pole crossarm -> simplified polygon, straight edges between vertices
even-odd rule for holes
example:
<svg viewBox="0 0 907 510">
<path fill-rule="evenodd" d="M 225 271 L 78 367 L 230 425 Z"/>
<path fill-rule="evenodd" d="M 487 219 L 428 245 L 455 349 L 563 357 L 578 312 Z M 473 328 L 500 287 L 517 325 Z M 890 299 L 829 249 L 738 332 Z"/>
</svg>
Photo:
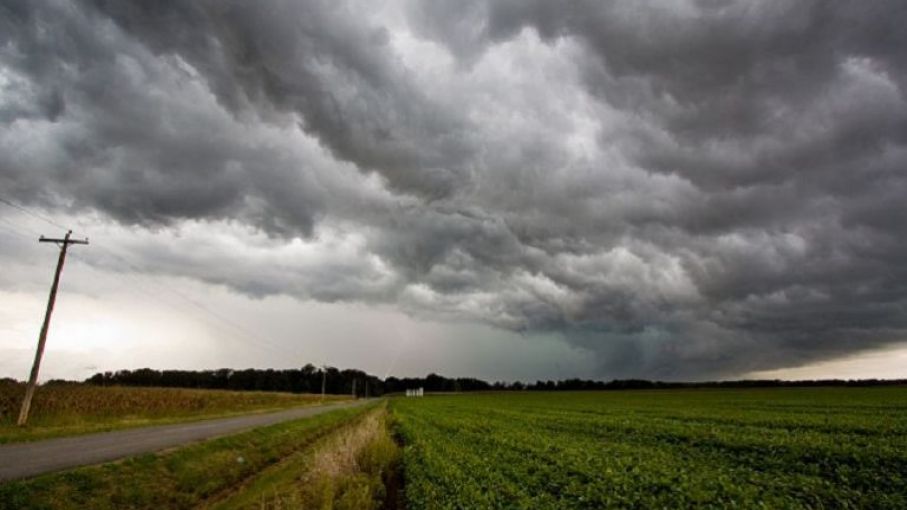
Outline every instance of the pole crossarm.
<svg viewBox="0 0 907 510">
<path fill-rule="evenodd" d="M 61 239 L 53 238 L 49 238 L 42 236 L 39 238 L 39 242 L 51 242 L 59 244 L 63 244 L 67 245 L 74 244 L 86 245 L 89 244 L 89 240 L 87 238 L 82 240 L 78 239 L 73 239 L 65 238 Z"/>
</svg>

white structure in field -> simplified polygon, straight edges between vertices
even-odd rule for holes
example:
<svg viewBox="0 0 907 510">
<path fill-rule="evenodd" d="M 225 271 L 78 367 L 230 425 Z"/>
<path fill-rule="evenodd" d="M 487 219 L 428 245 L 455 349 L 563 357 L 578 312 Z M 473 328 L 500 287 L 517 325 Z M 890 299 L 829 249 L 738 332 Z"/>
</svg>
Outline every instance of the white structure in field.
<svg viewBox="0 0 907 510">
<path fill-rule="evenodd" d="M 415 389 L 407 389 L 406 392 L 406 396 L 409 397 L 420 397 L 424 396 L 424 391 L 422 387 Z"/>
</svg>

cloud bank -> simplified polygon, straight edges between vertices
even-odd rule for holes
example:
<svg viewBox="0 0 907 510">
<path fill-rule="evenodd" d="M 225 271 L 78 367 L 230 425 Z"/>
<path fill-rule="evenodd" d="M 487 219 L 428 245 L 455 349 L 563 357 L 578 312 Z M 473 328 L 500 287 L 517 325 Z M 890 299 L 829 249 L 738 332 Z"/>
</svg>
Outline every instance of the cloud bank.
<svg viewBox="0 0 907 510">
<path fill-rule="evenodd" d="M 516 331 L 554 333 L 591 352 L 605 377 L 709 378 L 794 366 L 907 340 L 907 64 L 907 11 L 897 2 L 755 2 L 693 1 L 664 4 L 524 1 L 414 2 L 166 2 L 2 0 L 0 9 L 0 190 L 29 206 L 101 216 L 140 232 L 127 250 L 134 269 L 222 284 L 248 295 L 391 305 L 417 316 L 481 323 Z M 190 233 L 202 227 L 208 235 L 192 236 L 191 248 L 152 243 L 150 233 L 164 229 Z M 122 261 L 100 257 L 94 263 L 117 270 Z"/>
</svg>

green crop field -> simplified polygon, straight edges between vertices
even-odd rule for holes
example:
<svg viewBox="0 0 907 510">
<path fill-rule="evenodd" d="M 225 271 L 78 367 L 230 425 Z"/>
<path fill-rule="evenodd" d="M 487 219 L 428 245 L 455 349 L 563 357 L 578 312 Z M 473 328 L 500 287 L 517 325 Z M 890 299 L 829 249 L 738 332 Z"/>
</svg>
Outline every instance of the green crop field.
<svg viewBox="0 0 907 510">
<path fill-rule="evenodd" d="M 865 388 L 704 389 L 586 392 L 515 392 L 432 395 L 421 398 L 391 398 L 360 408 L 337 411 L 108 464 L 91 466 L 0 484 L 0 508 L 340 508 L 477 509 L 723 508 L 907 508 L 907 386 Z M 100 399 L 83 401 L 81 410 L 109 425 L 134 412 L 130 399 L 167 400 L 168 394 L 140 389 L 85 388 Z M 178 399 L 145 416 L 167 416 L 192 409 L 196 398 L 221 398 L 208 411 L 232 408 L 242 401 L 251 407 L 294 398 L 285 394 L 203 393 L 175 389 Z M 56 423 L 71 413 L 61 411 L 44 418 Z M 402 458 L 392 436 L 402 445 Z"/>
<path fill-rule="evenodd" d="M 404 446 L 404 474 L 407 509 L 525 508 L 530 509 L 601 508 L 907 508 L 907 387 L 880 388 L 822 388 L 678 390 L 571 393 L 512 393 L 442 396 L 393 400 L 392 409 Z"/>
</svg>

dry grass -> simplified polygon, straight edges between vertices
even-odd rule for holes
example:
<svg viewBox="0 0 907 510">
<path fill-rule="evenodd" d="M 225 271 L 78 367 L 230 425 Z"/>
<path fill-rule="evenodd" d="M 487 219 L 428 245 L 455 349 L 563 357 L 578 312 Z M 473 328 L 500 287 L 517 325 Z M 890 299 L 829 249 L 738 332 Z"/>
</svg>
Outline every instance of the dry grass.
<svg viewBox="0 0 907 510">
<path fill-rule="evenodd" d="M 340 432 L 315 451 L 313 456 L 310 473 L 307 479 L 303 479 L 303 484 L 318 478 L 327 478 L 332 479 L 340 477 L 341 475 L 360 471 L 360 454 L 366 446 L 377 439 L 384 431 L 383 412 L 373 412 L 368 415 L 359 423 Z"/>
<path fill-rule="evenodd" d="M 250 392 L 169 388 L 104 387 L 79 384 L 68 384 L 40 386 L 37 390 L 32 404 L 28 427 L 24 429 L 14 426 L 24 392 L 24 384 L 15 384 L 0 384 L 0 443 L 18 440 L 24 440 L 142 425 L 186 420 L 318 404 L 321 400 L 320 395 L 267 392 Z M 327 401 L 340 400 L 348 397 L 329 397 Z"/>
<path fill-rule="evenodd" d="M 274 510 L 305 508 L 327 510 L 373 510 L 397 507 L 397 486 L 402 452 L 389 433 L 387 409 L 383 406 L 350 425 L 343 427 L 314 447 L 309 455 L 304 473 L 296 479 L 292 487 L 279 493 L 263 494 L 256 508 Z"/>
</svg>

